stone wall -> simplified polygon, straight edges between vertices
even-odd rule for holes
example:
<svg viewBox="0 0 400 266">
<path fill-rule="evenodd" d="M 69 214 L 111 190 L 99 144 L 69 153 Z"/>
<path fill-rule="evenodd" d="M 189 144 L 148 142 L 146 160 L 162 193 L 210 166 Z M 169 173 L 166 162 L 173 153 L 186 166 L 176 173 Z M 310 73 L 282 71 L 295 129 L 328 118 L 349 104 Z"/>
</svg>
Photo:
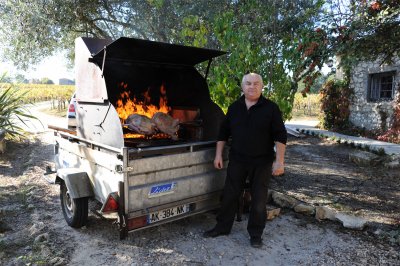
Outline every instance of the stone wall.
<svg viewBox="0 0 400 266">
<path fill-rule="evenodd" d="M 369 130 L 382 129 L 386 129 L 391 126 L 394 107 L 396 97 L 399 97 L 400 73 L 400 58 L 394 62 L 394 65 L 384 65 L 380 66 L 379 61 L 373 62 L 361 62 L 352 69 L 351 75 L 350 86 L 354 91 L 354 95 L 351 100 L 350 111 L 350 122 L 355 126 Z M 369 75 L 384 72 L 388 72 L 391 71 L 396 71 L 395 76 L 394 89 L 395 93 L 393 101 L 384 101 L 372 102 L 368 100 L 368 83 Z"/>
</svg>

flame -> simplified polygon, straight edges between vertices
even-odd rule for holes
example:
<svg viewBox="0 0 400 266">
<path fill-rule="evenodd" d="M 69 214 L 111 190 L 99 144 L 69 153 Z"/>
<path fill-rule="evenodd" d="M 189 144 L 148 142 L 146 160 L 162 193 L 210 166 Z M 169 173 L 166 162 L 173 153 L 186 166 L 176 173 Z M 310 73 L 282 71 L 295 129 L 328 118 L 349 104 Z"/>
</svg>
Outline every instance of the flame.
<svg viewBox="0 0 400 266">
<path fill-rule="evenodd" d="M 167 106 L 167 102 L 166 91 L 164 84 L 162 84 L 160 88 L 160 94 L 159 107 L 156 106 L 150 103 L 151 99 L 149 93 L 149 89 L 143 93 L 144 101 L 140 101 L 136 99 L 136 97 L 131 98 L 130 91 L 125 91 L 120 94 L 120 98 L 117 101 L 116 106 L 116 110 L 121 121 L 125 121 L 129 115 L 133 114 L 137 114 L 144 115 L 151 119 L 156 112 L 160 112 L 167 113 L 169 112 L 171 108 Z M 128 87 L 128 84 L 122 82 L 121 87 L 125 89 Z"/>
<path fill-rule="evenodd" d="M 123 135 L 125 139 L 126 138 L 145 138 L 145 136 L 141 134 L 128 133 Z"/>
<path fill-rule="evenodd" d="M 170 136 L 164 133 L 159 133 L 149 136 L 148 136 L 141 134 L 129 133 L 127 133 L 123 135 L 125 139 L 126 138 L 145 139 L 161 139 L 170 138 Z"/>
<path fill-rule="evenodd" d="M 129 89 L 127 83 L 122 82 L 118 84 L 120 89 L 124 90 L 120 95 L 116 103 L 116 110 L 120 119 L 123 124 L 130 114 L 137 114 L 144 115 L 151 119 L 155 113 L 159 112 L 168 113 L 171 109 L 167 104 L 166 89 L 163 83 L 160 88 L 160 93 L 159 108 L 151 103 L 151 99 L 149 89 L 142 94 L 144 100 L 142 101 L 137 100 L 136 97 L 131 98 L 131 93 Z M 159 133 L 155 134 L 151 136 L 146 136 L 142 134 L 126 133 L 128 134 L 124 134 L 124 138 L 147 139 L 154 139 L 171 138 L 167 134 Z"/>
</svg>

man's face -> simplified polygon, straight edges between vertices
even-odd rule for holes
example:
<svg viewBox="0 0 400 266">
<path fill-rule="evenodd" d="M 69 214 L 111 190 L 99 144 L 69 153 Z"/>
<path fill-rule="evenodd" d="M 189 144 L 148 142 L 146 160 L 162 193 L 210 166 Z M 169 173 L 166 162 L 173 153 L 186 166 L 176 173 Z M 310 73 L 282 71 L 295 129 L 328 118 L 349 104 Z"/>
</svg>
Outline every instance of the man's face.
<svg viewBox="0 0 400 266">
<path fill-rule="evenodd" d="M 258 76 L 252 75 L 247 75 L 243 84 L 243 88 L 242 89 L 246 99 L 253 101 L 258 100 L 262 92 L 262 82 Z"/>
</svg>

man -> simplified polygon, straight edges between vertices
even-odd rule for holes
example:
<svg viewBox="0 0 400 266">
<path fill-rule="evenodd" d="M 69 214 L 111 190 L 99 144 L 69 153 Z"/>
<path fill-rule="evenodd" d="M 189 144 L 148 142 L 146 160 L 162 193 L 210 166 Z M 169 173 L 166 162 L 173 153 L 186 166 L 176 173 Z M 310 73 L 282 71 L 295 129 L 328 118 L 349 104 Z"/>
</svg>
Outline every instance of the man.
<svg viewBox="0 0 400 266">
<path fill-rule="evenodd" d="M 268 183 L 271 175 L 282 175 L 284 171 L 284 156 L 287 138 L 286 131 L 279 108 L 276 104 L 262 96 L 263 82 L 261 76 L 255 73 L 251 73 L 243 76 L 242 85 L 243 95 L 229 107 L 224 121 L 221 126 L 216 147 L 214 165 L 218 170 L 223 168 L 222 152 L 228 137 L 232 138 L 229 156 L 229 161 L 220 212 L 217 216 L 217 223 L 214 228 L 204 233 L 204 237 L 215 237 L 229 234 L 233 224 L 238 205 L 239 197 L 243 189 L 247 177 L 250 181 L 251 203 L 247 229 L 250 236 L 250 243 L 252 247 L 262 247 L 262 235 L 266 220 L 266 207 Z M 276 154 L 273 150 L 276 146 Z"/>
</svg>

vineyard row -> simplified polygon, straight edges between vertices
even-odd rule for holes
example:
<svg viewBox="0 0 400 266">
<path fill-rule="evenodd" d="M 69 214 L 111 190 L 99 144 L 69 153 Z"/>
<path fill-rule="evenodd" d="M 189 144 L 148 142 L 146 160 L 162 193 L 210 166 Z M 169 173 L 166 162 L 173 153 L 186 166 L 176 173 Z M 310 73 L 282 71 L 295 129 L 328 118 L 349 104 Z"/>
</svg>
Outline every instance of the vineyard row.
<svg viewBox="0 0 400 266">
<path fill-rule="evenodd" d="M 68 101 L 71 97 L 75 89 L 75 85 L 61 85 L 39 84 L 16 84 L 0 83 L 0 92 L 10 87 L 16 90 L 17 94 L 23 94 L 23 103 L 34 103 L 38 102 L 54 100 L 61 101 Z"/>
</svg>

